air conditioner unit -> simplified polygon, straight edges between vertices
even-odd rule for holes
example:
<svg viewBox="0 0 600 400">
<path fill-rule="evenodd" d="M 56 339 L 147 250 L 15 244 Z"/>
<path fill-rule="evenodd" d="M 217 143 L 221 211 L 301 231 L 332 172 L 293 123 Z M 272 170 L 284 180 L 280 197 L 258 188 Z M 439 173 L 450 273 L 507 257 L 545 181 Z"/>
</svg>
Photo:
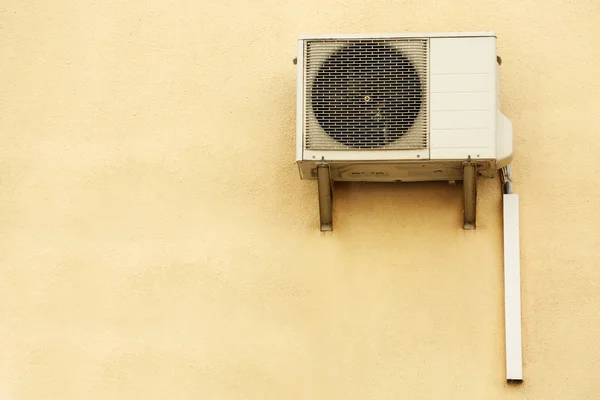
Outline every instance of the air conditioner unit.
<svg viewBox="0 0 600 400">
<path fill-rule="evenodd" d="M 321 35 L 304 35 L 298 39 L 297 74 L 297 161 L 302 179 L 318 179 L 322 230 L 331 230 L 331 186 L 334 181 L 411 182 L 417 181 L 464 180 L 465 200 L 465 228 L 475 228 L 476 177 L 494 177 L 497 170 L 509 164 L 512 156 L 512 124 L 499 110 L 499 75 L 495 33 L 427 33 L 421 34 Z"/>
</svg>

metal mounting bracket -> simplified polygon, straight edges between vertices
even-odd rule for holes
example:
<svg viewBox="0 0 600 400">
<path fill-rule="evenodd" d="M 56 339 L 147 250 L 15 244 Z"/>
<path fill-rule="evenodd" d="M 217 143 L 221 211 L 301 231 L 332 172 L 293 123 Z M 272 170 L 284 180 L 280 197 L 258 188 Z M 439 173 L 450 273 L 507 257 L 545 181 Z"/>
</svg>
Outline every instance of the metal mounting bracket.
<svg viewBox="0 0 600 400">
<path fill-rule="evenodd" d="M 477 190 L 477 164 L 469 157 L 468 161 L 463 162 L 463 180 L 464 202 L 464 229 L 472 230 L 476 228 L 476 212 Z"/>
<path fill-rule="evenodd" d="M 332 222 L 332 208 L 333 204 L 332 183 L 330 173 L 330 168 L 328 164 L 323 161 L 317 165 L 318 191 L 320 219 L 320 231 L 333 231 Z"/>
</svg>

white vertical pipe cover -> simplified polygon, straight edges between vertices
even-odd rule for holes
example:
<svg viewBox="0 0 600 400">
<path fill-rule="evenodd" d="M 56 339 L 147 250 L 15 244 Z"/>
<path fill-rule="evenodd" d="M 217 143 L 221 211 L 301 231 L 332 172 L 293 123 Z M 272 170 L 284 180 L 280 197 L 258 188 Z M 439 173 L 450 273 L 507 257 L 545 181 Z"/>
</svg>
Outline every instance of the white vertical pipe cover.
<svg viewBox="0 0 600 400">
<path fill-rule="evenodd" d="M 505 300 L 506 366 L 507 381 L 522 381 L 523 377 L 522 358 L 521 308 L 520 275 L 520 248 L 519 225 L 519 199 L 517 194 L 503 194 L 504 250 L 504 278 Z"/>
</svg>

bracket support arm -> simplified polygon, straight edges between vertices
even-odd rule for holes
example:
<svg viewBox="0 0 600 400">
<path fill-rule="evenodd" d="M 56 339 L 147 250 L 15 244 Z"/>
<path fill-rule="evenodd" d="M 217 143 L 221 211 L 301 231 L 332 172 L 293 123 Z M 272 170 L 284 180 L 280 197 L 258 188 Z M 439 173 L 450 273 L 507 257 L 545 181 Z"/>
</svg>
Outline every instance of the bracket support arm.
<svg viewBox="0 0 600 400">
<path fill-rule="evenodd" d="M 333 205 L 332 184 L 329 165 L 325 163 L 320 163 L 317 167 L 318 189 L 320 220 L 320 231 L 333 231 L 332 222 L 332 209 Z"/>
<path fill-rule="evenodd" d="M 469 160 L 463 163 L 463 180 L 464 202 L 464 229 L 472 230 L 476 228 L 476 212 L 477 190 L 477 164 L 469 158 Z"/>
</svg>

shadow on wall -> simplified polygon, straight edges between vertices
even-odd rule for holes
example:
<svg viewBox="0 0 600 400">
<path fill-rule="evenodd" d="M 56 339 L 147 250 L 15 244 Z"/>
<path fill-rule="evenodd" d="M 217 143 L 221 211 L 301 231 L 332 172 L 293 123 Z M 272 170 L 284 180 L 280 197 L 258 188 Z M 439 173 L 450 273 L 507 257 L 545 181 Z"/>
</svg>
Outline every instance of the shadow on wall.
<svg viewBox="0 0 600 400">
<path fill-rule="evenodd" d="M 429 241 L 427 231 L 437 235 L 446 233 L 459 234 L 466 232 L 463 228 L 463 189 L 462 182 L 458 181 L 454 184 L 449 184 L 446 180 L 437 182 L 385 183 L 360 183 L 336 182 L 334 189 L 334 229 L 344 227 L 349 229 L 365 227 L 382 230 L 387 229 L 401 233 L 405 230 L 419 232 Z M 485 231 L 488 227 L 499 223 L 501 218 L 501 199 L 498 179 L 480 179 L 478 181 L 478 190 L 477 229 L 469 232 L 476 234 Z"/>
<path fill-rule="evenodd" d="M 441 224 L 446 229 L 462 229 L 462 183 L 451 184 L 444 182 L 384 183 L 340 182 L 336 182 L 334 189 L 334 218 L 337 223 L 336 228 L 340 229 L 346 225 L 350 227 L 356 225 L 381 229 L 422 229 L 429 226 L 438 230 Z"/>
</svg>

